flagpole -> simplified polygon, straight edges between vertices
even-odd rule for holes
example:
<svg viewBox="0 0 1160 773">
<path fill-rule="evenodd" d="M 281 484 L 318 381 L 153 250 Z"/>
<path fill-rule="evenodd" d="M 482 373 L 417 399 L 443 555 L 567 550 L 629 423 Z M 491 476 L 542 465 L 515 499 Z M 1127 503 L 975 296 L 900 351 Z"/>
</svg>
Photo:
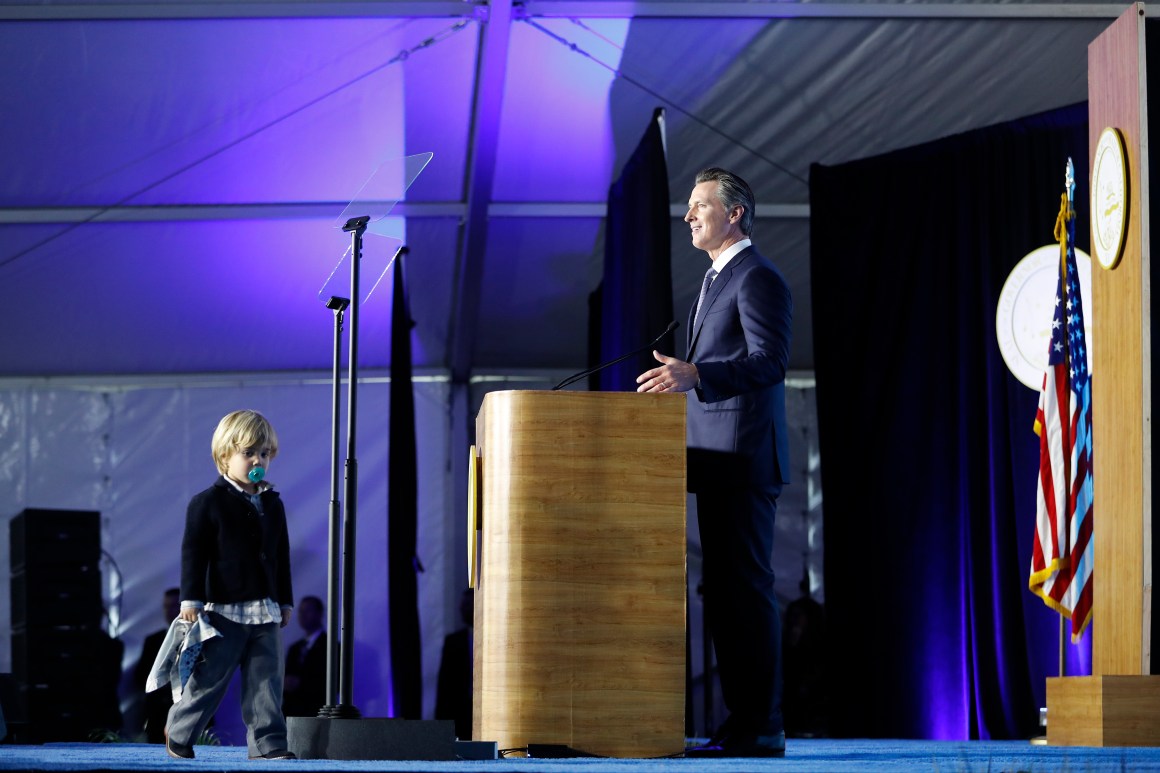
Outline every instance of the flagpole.
<svg viewBox="0 0 1160 773">
<path fill-rule="evenodd" d="M 1067 199 L 1067 211 L 1064 217 L 1071 218 L 1073 209 L 1075 184 L 1073 161 L 1069 155 L 1065 167 L 1065 192 Z M 1066 628 L 1065 621 L 1070 619 L 1060 614 L 1059 619 L 1059 635 L 1058 674 L 1060 678 L 1066 676 L 1065 646 Z M 1066 226 L 1065 220 L 1065 236 L 1063 242 L 1062 254 L 1061 258 L 1066 266 L 1067 249 Z"/>
<path fill-rule="evenodd" d="M 1065 217 L 1071 218 L 1075 202 L 1075 167 L 1072 163 L 1072 156 L 1067 156 L 1067 163 L 1064 167 L 1064 191 L 1067 195 L 1067 211 Z M 1066 641 L 1067 631 L 1065 624 L 1066 617 L 1059 615 L 1059 677 L 1067 677 Z M 1063 253 L 1061 257 L 1066 268 L 1067 262 L 1067 228 L 1065 220 L 1064 230 Z"/>
</svg>

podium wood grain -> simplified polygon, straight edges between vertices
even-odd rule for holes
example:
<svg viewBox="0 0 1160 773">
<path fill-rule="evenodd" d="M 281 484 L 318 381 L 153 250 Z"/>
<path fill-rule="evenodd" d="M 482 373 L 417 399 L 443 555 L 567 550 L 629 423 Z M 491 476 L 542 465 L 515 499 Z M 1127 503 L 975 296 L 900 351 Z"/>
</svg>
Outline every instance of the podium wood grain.
<svg viewBox="0 0 1160 773">
<path fill-rule="evenodd" d="M 1085 746 L 1160 746 L 1160 676 L 1082 676 L 1047 679 L 1048 720 L 1047 725 L 1048 743 L 1054 745 Z"/>
<path fill-rule="evenodd" d="M 474 738 L 499 742 L 499 748 L 522 748 L 530 744 L 561 744 L 595 754 L 622 757 L 658 756 L 682 750 L 684 734 L 685 639 L 685 397 L 618 393 L 511 391 L 488 394 L 476 422 L 481 469 L 481 536 L 475 616 Z"/>
<path fill-rule="evenodd" d="M 1092 383 L 1094 516 L 1093 673 L 1097 675 L 1148 674 L 1148 627 L 1141 611 L 1151 607 L 1144 594 L 1151 585 L 1150 536 L 1151 503 L 1150 384 L 1150 267 L 1144 224 L 1148 211 L 1146 139 L 1146 77 L 1144 71 L 1144 17 L 1134 4 L 1089 46 L 1089 158 L 1093 158 L 1100 133 L 1109 125 L 1120 129 L 1125 139 L 1130 199 L 1123 258 L 1114 271 L 1093 266 Z"/>
</svg>

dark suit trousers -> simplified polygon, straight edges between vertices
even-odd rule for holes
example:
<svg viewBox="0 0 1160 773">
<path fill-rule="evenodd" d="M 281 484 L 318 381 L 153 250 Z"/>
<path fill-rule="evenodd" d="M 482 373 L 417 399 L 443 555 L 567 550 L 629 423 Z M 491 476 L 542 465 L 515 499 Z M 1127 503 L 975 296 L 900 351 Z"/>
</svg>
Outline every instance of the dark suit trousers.
<svg viewBox="0 0 1160 773">
<path fill-rule="evenodd" d="M 716 653 L 724 701 L 730 712 L 730 730 L 737 732 L 750 732 L 765 735 L 783 731 L 780 614 L 774 591 L 774 576 L 771 560 L 775 515 L 780 485 L 761 488 L 715 488 L 697 492 L 697 507 L 703 557 L 703 574 L 706 611 Z"/>
</svg>

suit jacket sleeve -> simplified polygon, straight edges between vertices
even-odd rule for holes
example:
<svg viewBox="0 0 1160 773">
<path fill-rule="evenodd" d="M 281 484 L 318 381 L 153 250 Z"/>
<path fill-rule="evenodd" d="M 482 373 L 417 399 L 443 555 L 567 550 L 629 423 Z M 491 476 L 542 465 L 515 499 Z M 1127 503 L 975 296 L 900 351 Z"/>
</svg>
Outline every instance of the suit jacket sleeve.
<svg viewBox="0 0 1160 773">
<path fill-rule="evenodd" d="M 192 498 L 188 506 L 182 545 L 181 576 L 181 601 L 207 601 L 206 578 L 215 537 L 211 521 L 210 497 L 204 492 Z"/>
</svg>

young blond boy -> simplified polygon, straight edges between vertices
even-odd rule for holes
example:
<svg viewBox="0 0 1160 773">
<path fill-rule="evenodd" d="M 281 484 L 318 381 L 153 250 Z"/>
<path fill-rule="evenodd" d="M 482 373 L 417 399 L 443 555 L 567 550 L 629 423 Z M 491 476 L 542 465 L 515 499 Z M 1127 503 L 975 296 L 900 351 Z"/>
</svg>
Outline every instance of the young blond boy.
<svg viewBox="0 0 1160 773">
<path fill-rule="evenodd" d="M 220 475 L 213 485 L 193 497 L 188 506 L 182 548 L 181 619 L 194 623 L 203 614 L 220 635 L 207 640 L 178 701 L 171 707 L 166 728 L 166 748 L 171 757 L 193 759 L 193 745 L 215 714 L 236 668 L 242 671 L 241 706 L 250 758 L 291 759 L 295 756 L 287 750 L 286 725 L 282 712 L 283 656 L 280 629 L 290 622 L 293 603 L 285 510 L 280 498 L 263 476 L 278 451 L 278 439 L 271 424 L 257 411 L 243 410 L 230 413 L 219 422 L 212 439 L 212 454 Z"/>
</svg>

